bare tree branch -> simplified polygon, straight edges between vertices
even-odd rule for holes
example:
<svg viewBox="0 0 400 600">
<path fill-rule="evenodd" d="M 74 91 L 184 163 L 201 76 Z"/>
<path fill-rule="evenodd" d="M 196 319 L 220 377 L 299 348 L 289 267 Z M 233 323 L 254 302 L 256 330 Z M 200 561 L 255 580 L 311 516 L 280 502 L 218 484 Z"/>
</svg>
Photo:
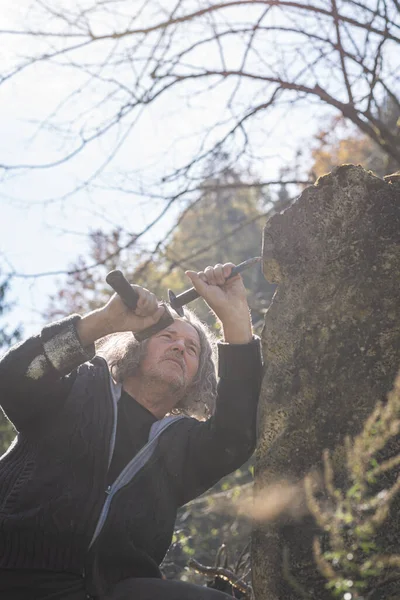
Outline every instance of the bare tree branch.
<svg viewBox="0 0 400 600">
<path fill-rule="evenodd" d="M 42 2 L 36 2 L 50 18 L 48 31 L 28 27 L 25 31 L 4 30 L 0 35 L 22 35 L 41 43 L 52 40 L 58 44 L 52 51 L 39 53 L 31 59 L 30 65 L 53 60 L 74 53 L 75 60 L 64 63 L 77 70 L 84 70 L 104 86 L 113 86 L 127 97 L 116 112 L 90 131 L 84 126 L 73 149 L 59 159 L 39 164 L 1 164 L 2 171 L 53 168 L 67 162 L 87 149 L 89 145 L 107 135 L 116 127 L 130 127 L 124 120 L 169 93 L 177 86 L 183 87 L 198 77 L 214 79 L 214 86 L 222 83 L 236 72 L 236 81 L 227 104 L 236 125 L 231 131 L 242 131 L 243 151 L 250 148 L 252 142 L 243 123 L 264 109 L 276 106 L 288 92 L 315 96 L 338 110 L 394 158 L 399 159 L 398 136 L 390 136 L 372 110 L 382 99 L 382 92 L 388 94 L 398 102 L 396 89 L 399 79 L 390 68 L 383 50 L 387 42 L 400 43 L 400 25 L 385 5 L 384 9 L 354 0 L 331 0 L 330 6 L 287 0 L 241 0 L 213 3 L 199 2 L 198 10 L 185 10 L 189 3 L 180 0 L 169 10 L 165 7 L 165 17 L 154 22 L 154 14 L 146 14 L 148 4 L 144 1 L 135 15 L 131 14 L 124 25 L 120 18 L 116 27 L 102 25 L 100 32 L 96 19 L 99 13 L 113 14 L 116 5 L 110 0 L 79 10 L 79 2 L 73 9 Z M 263 69 L 253 75 L 255 80 L 280 87 L 272 91 L 271 102 L 248 106 L 239 118 L 236 103 L 243 105 L 242 99 L 236 97 L 242 81 L 248 81 L 255 57 L 263 59 L 256 44 L 263 44 L 274 31 L 281 31 L 280 44 L 283 59 L 275 64 L 262 61 Z M 203 46 L 206 51 L 212 44 L 216 45 L 222 69 L 194 67 L 193 59 Z M 348 102 L 344 101 L 342 90 L 335 93 L 320 81 L 327 69 L 342 76 Z M 91 67 L 78 58 L 77 50 L 94 43 L 100 50 L 98 62 Z M 228 63 L 230 39 L 241 40 L 242 52 L 241 64 L 234 70 Z M 370 74 L 368 94 L 360 97 L 357 81 Z M 97 107 L 114 103 L 117 93 L 108 92 L 98 99 Z M 351 51 L 351 44 L 356 49 L 362 30 L 367 34 L 363 55 Z M 183 37 L 183 26 L 203 27 L 203 34 Z M 124 74 L 128 65 L 135 71 L 134 86 L 126 86 Z M 119 51 L 115 45 L 101 59 L 104 43 L 125 42 Z M 21 74 L 30 64 L 25 61 L 6 75 L 12 77 Z M 280 12 L 282 25 L 273 24 L 268 18 L 272 10 Z M 188 166 L 202 161 L 210 152 L 203 152 L 180 171 L 185 175 Z M 340 67 L 332 60 L 329 48 L 337 51 L 340 58 Z M 345 61 L 351 61 L 354 66 L 351 77 Z M 104 164 L 88 181 L 93 181 L 104 168 Z M 298 42 L 289 35 L 301 36 L 306 42 Z M 331 38 L 331 24 L 336 32 L 335 40 Z M 241 18 L 249 23 L 238 28 Z M 114 68 L 115 76 L 106 75 Z M 253 10 L 260 7 L 258 17 Z M 248 17 L 246 13 L 250 9 L 254 12 Z M 294 27 L 287 27 L 290 19 Z M 234 16 L 233 9 L 241 12 Z M 50 120 L 57 119 L 54 112 Z"/>
<path fill-rule="evenodd" d="M 0 31 L 3 40 L 23 39 L 29 46 L 29 57 L 21 58 L 17 50 L 12 54 L 0 84 L 4 87 L 25 77 L 30 67 L 47 69 L 49 78 L 53 73 L 72 74 L 70 86 L 64 96 L 56 97 L 31 140 L 38 143 L 41 132 L 53 133 L 57 141 L 65 140 L 62 150 L 46 155 L 48 160 L 0 161 L 2 180 L 34 170 L 38 172 L 57 168 L 97 152 L 96 158 L 72 189 L 40 199 L 40 203 L 62 201 L 83 190 L 114 189 L 145 201 L 160 199 L 162 207 L 148 226 L 130 238 L 120 252 L 134 244 L 164 218 L 180 199 L 187 206 L 191 194 L 206 189 L 203 184 L 205 168 L 221 152 L 229 152 L 232 160 L 251 159 L 258 150 L 254 131 L 260 122 L 263 131 L 286 110 L 286 119 L 292 130 L 297 130 L 290 111 L 306 101 L 315 107 L 315 112 L 327 107 L 343 117 L 377 144 L 400 167 L 400 128 L 386 122 L 383 106 L 389 101 L 400 110 L 400 29 L 398 0 L 383 2 L 372 0 L 236 0 L 221 2 L 177 0 L 160 0 L 157 11 L 149 1 L 109 0 L 89 3 L 78 0 L 71 4 L 64 0 L 35 0 L 25 25 Z M 165 173 L 153 167 L 151 180 L 140 187 L 132 169 L 109 183 L 106 175 L 118 166 L 118 159 L 133 137 L 142 117 L 150 107 L 179 101 L 186 104 L 202 99 L 207 107 L 215 97 L 220 98 L 212 124 L 193 126 L 194 148 Z M 284 183 L 273 173 L 264 182 L 226 183 L 225 188 L 261 187 L 292 182 L 303 185 L 310 183 L 306 176 L 289 176 Z M 12 273 L 14 277 L 35 277 L 65 273 L 58 271 L 31 275 Z M 81 272 L 96 268 L 100 262 L 82 267 Z M 157 240 L 154 253 L 162 248 L 164 240 Z"/>
</svg>

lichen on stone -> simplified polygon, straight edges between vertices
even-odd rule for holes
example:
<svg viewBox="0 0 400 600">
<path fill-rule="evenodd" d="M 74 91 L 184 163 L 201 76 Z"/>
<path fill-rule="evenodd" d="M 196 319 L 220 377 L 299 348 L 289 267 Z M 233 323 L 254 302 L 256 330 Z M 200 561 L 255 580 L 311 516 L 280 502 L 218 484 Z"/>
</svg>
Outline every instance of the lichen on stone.
<svg viewBox="0 0 400 600">
<path fill-rule="evenodd" d="M 264 275 L 279 283 L 272 303 L 266 315 L 262 338 L 265 363 L 265 373 L 260 402 L 258 447 L 256 453 L 256 485 L 258 489 L 273 484 L 276 477 L 299 481 L 309 472 L 321 467 L 323 450 L 328 447 L 339 463 L 342 456 L 341 448 L 346 435 L 356 435 L 379 398 L 384 398 L 390 389 L 399 364 L 400 352 L 400 185 L 382 180 L 358 166 L 344 165 L 318 180 L 316 185 L 306 189 L 285 212 L 272 217 L 266 225 L 263 252 Z M 325 589 L 309 559 L 314 531 L 311 519 L 297 523 L 272 524 L 255 531 L 253 545 L 253 577 L 257 600 L 300 600 L 284 576 L 282 559 L 284 548 L 292 574 L 301 584 L 312 579 L 317 598 L 324 597 Z M 393 523 L 400 541 L 400 518 Z"/>
</svg>

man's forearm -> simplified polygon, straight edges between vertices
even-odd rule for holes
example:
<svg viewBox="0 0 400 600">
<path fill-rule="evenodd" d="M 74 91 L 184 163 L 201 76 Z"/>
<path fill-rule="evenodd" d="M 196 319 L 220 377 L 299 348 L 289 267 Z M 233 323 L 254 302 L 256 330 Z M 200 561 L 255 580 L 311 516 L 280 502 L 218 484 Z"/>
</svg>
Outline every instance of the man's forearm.
<svg viewBox="0 0 400 600">
<path fill-rule="evenodd" d="M 80 342 L 83 347 L 87 347 L 103 337 L 114 332 L 102 309 L 97 309 L 81 318 L 76 325 L 76 329 Z"/>
<path fill-rule="evenodd" d="M 250 313 L 248 311 L 237 315 L 233 314 L 225 318 L 222 322 L 224 342 L 232 344 L 244 344 L 248 343 L 252 340 L 253 336 Z"/>
</svg>

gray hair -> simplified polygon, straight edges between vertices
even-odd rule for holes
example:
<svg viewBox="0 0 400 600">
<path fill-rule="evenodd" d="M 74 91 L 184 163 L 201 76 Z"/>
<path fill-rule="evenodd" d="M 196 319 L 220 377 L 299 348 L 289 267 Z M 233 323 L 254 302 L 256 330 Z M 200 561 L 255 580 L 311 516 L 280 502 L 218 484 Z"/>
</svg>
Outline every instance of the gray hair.
<svg viewBox="0 0 400 600">
<path fill-rule="evenodd" d="M 200 351 L 198 371 L 183 397 L 176 406 L 172 409 L 171 414 L 183 414 L 203 420 L 214 414 L 217 384 L 216 371 L 216 338 L 209 328 L 190 310 L 185 307 L 185 316 L 174 319 L 190 323 L 197 331 L 200 341 Z M 102 338 L 96 345 L 97 354 L 103 357 L 107 362 L 112 376 L 117 383 L 122 383 L 127 375 L 135 372 L 146 353 L 149 340 L 138 342 L 130 332 L 120 332 Z"/>
</svg>

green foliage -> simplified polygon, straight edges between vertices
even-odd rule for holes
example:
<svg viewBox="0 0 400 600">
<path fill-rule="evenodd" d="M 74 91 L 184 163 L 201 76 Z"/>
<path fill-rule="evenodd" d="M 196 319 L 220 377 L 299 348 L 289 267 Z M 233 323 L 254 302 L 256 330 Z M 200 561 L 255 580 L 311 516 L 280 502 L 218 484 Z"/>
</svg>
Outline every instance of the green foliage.
<svg viewBox="0 0 400 600">
<path fill-rule="evenodd" d="M 324 499 L 319 498 L 320 490 L 316 489 L 311 477 L 306 478 L 306 488 L 308 505 L 318 524 L 325 533 L 324 539 L 314 539 L 314 550 L 317 566 L 328 582 L 327 587 L 337 597 L 347 600 L 355 600 L 365 598 L 392 598 L 389 591 L 393 582 L 400 583 L 400 554 L 389 554 L 379 536 L 380 530 L 388 516 L 393 501 L 400 489 L 400 478 L 395 471 L 400 464 L 400 453 L 382 458 L 382 453 L 396 438 L 400 431 L 400 373 L 386 403 L 379 402 L 360 433 L 353 442 L 346 440 L 346 468 L 348 487 L 344 491 L 335 485 L 335 476 L 331 459 L 327 450 L 324 455 Z M 379 596 L 373 595 L 379 589 Z"/>
</svg>

